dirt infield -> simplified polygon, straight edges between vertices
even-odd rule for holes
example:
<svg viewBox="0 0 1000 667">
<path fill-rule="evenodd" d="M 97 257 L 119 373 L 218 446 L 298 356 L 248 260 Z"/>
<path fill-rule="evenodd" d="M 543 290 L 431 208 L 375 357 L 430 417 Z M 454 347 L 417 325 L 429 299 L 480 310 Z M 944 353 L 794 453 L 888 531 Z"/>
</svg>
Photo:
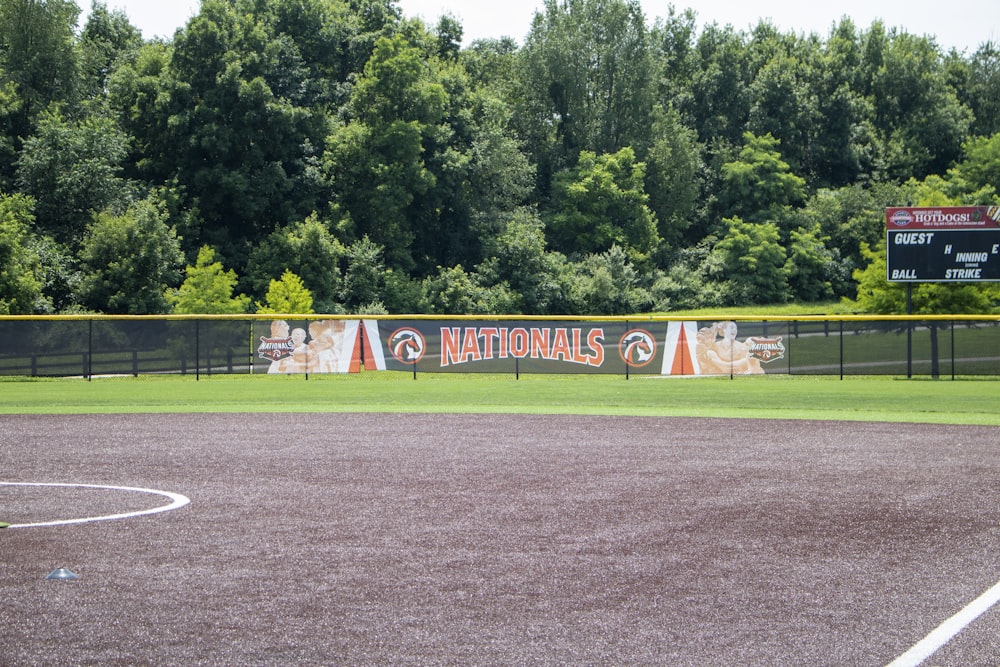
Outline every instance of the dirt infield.
<svg viewBox="0 0 1000 667">
<path fill-rule="evenodd" d="M 0 481 L 98 484 L 157 489 L 187 496 L 191 505 L 170 512 L 113 521 L 0 531 L 0 665 L 27 665 L 886 665 L 1000 580 L 1000 429 L 982 427 L 625 417 L 310 414 L 272 415 L 0 416 Z M 168 502 L 155 495 L 116 490 L 0 486 L 0 520 L 16 524 L 142 510 Z M 935 654 L 927 664 L 974 667 L 1000 664 L 1000 609 L 991 608 Z M 75 582 L 44 579 L 58 566 L 79 574 Z"/>
</svg>

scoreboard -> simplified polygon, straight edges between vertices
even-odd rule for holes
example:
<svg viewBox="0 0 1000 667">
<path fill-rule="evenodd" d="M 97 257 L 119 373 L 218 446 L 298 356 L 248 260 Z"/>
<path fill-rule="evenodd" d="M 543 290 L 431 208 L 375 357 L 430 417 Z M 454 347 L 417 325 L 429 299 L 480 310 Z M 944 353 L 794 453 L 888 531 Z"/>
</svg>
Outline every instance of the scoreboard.
<svg viewBox="0 0 1000 667">
<path fill-rule="evenodd" d="M 981 230 L 947 230 L 914 232 L 894 230 L 887 231 L 888 278 L 890 282 L 951 282 L 1000 281 L 1000 229 L 985 229 Z"/>
<path fill-rule="evenodd" d="M 925 208 L 902 207 L 886 209 L 887 259 L 887 278 L 889 282 L 981 282 L 1000 281 L 1000 207 L 970 206 Z"/>
</svg>

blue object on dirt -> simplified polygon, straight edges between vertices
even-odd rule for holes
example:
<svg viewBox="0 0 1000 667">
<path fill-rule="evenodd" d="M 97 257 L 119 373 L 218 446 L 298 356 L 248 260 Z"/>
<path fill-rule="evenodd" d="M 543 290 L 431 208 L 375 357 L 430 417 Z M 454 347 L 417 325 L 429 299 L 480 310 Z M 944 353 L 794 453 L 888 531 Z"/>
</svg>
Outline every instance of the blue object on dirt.
<svg viewBox="0 0 1000 667">
<path fill-rule="evenodd" d="M 45 579 L 68 580 L 73 580 L 78 579 L 78 575 L 77 575 L 66 567 L 61 567 L 51 572 Z"/>
</svg>

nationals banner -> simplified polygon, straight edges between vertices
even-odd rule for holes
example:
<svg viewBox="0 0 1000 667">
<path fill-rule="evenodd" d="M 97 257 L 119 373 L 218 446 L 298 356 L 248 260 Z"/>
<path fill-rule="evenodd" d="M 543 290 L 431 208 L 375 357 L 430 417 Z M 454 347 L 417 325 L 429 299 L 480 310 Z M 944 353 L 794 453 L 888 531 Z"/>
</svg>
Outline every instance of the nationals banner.
<svg viewBox="0 0 1000 667">
<path fill-rule="evenodd" d="M 559 373 L 588 373 L 690 375 L 763 374 L 765 366 L 786 356 L 782 337 L 759 335 L 738 339 L 736 322 L 715 322 L 699 327 L 697 322 L 630 323 L 624 322 L 456 321 L 378 321 L 378 332 L 386 369 L 420 372 Z"/>
<path fill-rule="evenodd" d="M 379 335 L 377 322 L 370 320 L 342 319 L 293 320 L 277 319 L 267 323 L 257 323 L 255 332 L 257 367 L 264 365 L 268 374 L 299 374 L 356 373 L 364 368 L 368 370 L 386 370 L 385 363 L 378 341 Z"/>
<path fill-rule="evenodd" d="M 753 323 L 751 334 L 740 339 L 736 322 L 647 322 L 543 321 L 322 319 L 293 321 L 277 319 L 255 325 L 256 367 L 271 374 L 350 373 L 379 370 L 474 373 L 578 373 L 696 375 L 761 374 L 770 363 L 786 357 L 783 336 L 766 335 L 766 323 Z"/>
<path fill-rule="evenodd" d="M 625 373 L 627 358 L 638 368 L 653 364 L 656 344 L 651 334 L 642 335 L 637 329 L 630 344 L 620 345 L 629 330 L 624 323 L 508 321 L 379 321 L 379 332 L 386 349 L 386 365 L 388 369 L 409 370 L 415 366 L 422 372 L 559 373 Z"/>
</svg>

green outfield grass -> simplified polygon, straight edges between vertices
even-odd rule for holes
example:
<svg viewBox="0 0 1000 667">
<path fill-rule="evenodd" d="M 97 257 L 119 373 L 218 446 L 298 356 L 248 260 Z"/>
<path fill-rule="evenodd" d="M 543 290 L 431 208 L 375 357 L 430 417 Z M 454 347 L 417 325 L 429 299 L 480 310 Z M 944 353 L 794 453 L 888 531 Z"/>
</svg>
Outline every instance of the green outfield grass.
<svg viewBox="0 0 1000 667">
<path fill-rule="evenodd" d="M 425 374 L 414 380 L 409 374 L 385 372 L 338 376 L 204 376 L 197 382 L 192 376 L 153 376 L 85 379 L 0 380 L 0 414 L 224 412 L 429 412 L 577 414 L 812 419 L 1000 425 L 1000 382 L 996 379 L 939 380 L 872 377 L 762 376 L 727 378 L 671 378 L 656 376 L 520 376 Z"/>
</svg>

